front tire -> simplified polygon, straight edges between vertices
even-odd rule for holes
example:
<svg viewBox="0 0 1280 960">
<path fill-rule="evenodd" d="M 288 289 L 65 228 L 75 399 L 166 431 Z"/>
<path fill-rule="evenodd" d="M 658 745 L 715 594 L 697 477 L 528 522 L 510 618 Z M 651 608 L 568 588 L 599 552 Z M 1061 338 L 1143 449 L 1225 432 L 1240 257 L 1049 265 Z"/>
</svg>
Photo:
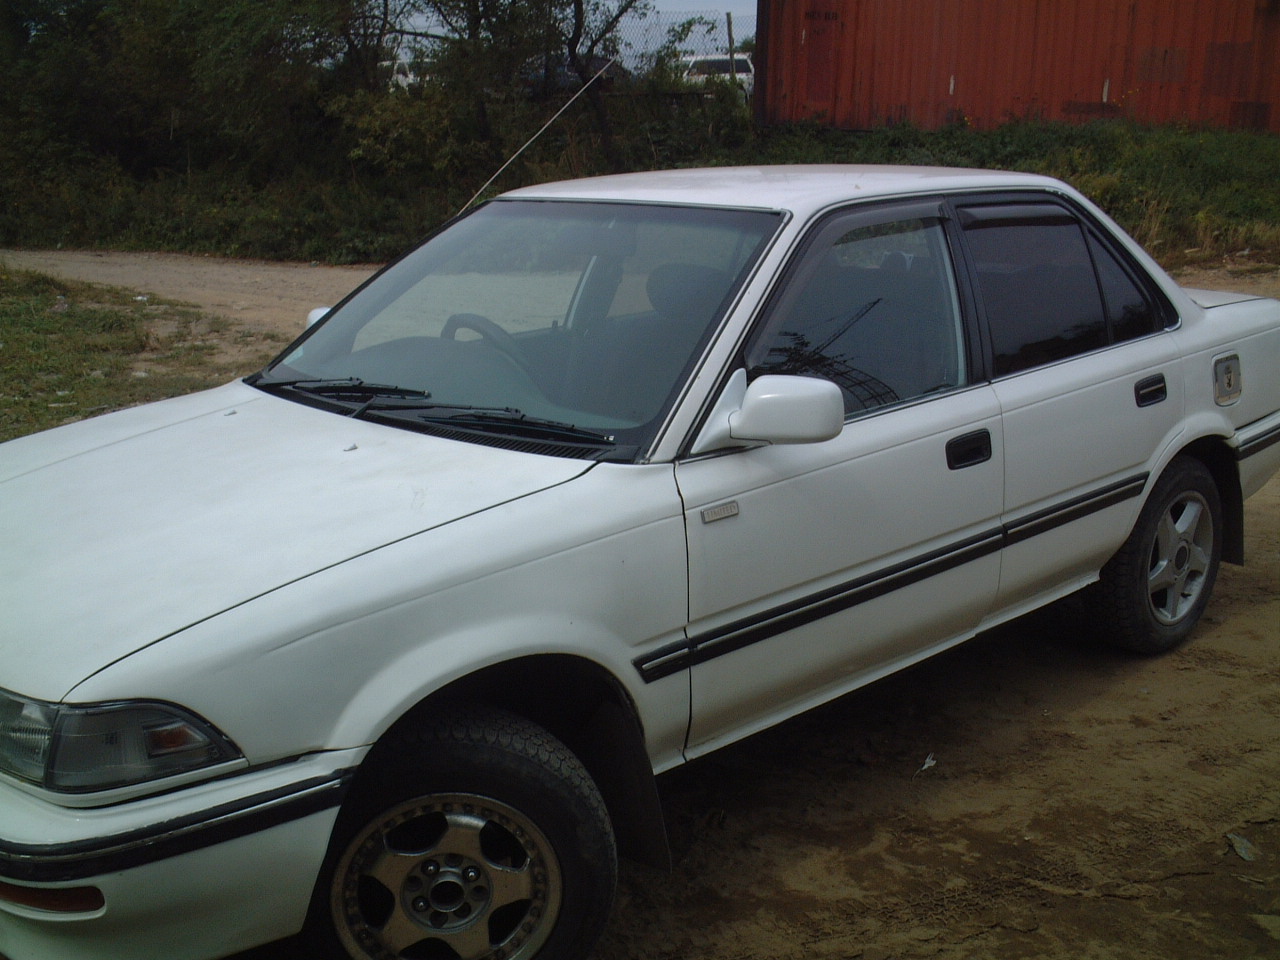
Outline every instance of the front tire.
<svg viewBox="0 0 1280 960">
<path fill-rule="evenodd" d="M 341 814 L 313 909 L 313 932 L 328 956 L 372 960 L 572 960 L 586 956 L 605 925 L 616 882 L 617 862 L 611 825 L 602 798 L 580 761 L 549 732 L 513 714 L 481 708 L 464 708 L 395 733 L 369 757 L 372 765 Z"/>
<path fill-rule="evenodd" d="M 1096 594 L 1107 617 L 1108 638 L 1121 648 L 1148 655 L 1168 651 L 1187 639 L 1205 609 L 1215 581 L 1221 556 L 1223 519 L 1220 494 L 1212 476 L 1202 462 L 1185 456 L 1174 460 L 1156 482 L 1134 528 L 1124 545 L 1103 569 Z"/>
</svg>

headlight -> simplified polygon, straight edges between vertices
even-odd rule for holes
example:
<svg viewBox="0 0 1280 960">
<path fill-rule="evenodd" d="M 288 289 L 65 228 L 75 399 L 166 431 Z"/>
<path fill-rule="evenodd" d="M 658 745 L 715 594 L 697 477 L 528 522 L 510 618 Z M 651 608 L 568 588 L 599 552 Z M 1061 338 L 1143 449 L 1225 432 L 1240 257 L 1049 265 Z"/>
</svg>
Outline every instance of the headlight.
<svg viewBox="0 0 1280 960">
<path fill-rule="evenodd" d="M 240 754 L 232 743 L 204 721 L 174 705 L 148 702 L 128 702 L 81 705 L 60 705 L 31 700 L 0 690 L 0 772 L 59 793 L 81 793 L 131 785 L 184 773 L 239 758 Z"/>
</svg>

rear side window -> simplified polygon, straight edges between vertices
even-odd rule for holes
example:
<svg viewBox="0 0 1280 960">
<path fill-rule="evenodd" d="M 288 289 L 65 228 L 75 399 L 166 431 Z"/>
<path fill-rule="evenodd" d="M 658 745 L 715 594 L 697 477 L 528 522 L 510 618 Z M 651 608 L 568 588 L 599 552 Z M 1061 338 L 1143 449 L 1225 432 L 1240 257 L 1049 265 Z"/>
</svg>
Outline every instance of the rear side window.
<svg viewBox="0 0 1280 960">
<path fill-rule="evenodd" d="M 992 338 L 995 375 L 1000 376 L 1077 355 L 1107 345 L 1108 338 L 1101 294 L 1082 229 L 1074 219 L 1050 214 L 1060 208 L 1046 206 L 1045 216 L 1006 221 L 994 216 L 966 224 L 966 236 Z"/>
<path fill-rule="evenodd" d="M 1156 309 L 1117 258 L 1066 209 L 1051 203 L 1024 203 L 961 208 L 960 217 L 992 343 L 995 376 L 1002 376 L 1072 357 L 1153 332 L 1158 326 Z"/>
</svg>

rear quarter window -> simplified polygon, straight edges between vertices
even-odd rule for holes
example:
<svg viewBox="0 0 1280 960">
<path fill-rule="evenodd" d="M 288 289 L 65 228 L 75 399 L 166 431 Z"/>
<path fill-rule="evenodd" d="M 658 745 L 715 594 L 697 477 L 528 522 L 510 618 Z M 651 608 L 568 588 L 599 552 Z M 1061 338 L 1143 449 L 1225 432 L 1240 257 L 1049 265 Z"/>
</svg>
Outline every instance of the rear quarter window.
<svg viewBox="0 0 1280 960">
<path fill-rule="evenodd" d="M 1090 235 L 1090 245 L 1098 272 L 1112 342 L 1120 342 L 1143 336 L 1161 329 L 1163 317 L 1156 305 L 1144 292 L 1129 270 L 1124 267 L 1115 254 L 1096 237 Z"/>
</svg>

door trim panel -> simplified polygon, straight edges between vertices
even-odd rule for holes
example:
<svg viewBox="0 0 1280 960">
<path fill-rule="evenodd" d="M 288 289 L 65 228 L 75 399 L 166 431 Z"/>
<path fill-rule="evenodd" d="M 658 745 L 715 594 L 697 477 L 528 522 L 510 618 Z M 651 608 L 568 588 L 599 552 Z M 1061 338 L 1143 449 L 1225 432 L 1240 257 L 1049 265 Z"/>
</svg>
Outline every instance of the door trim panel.
<svg viewBox="0 0 1280 960">
<path fill-rule="evenodd" d="M 643 681 L 649 683 L 779 635 L 943 573 L 1142 494 L 1150 474 L 1142 473 L 1106 486 L 1021 519 L 950 545 L 775 607 L 661 648 L 632 662 Z"/>
</svg>

